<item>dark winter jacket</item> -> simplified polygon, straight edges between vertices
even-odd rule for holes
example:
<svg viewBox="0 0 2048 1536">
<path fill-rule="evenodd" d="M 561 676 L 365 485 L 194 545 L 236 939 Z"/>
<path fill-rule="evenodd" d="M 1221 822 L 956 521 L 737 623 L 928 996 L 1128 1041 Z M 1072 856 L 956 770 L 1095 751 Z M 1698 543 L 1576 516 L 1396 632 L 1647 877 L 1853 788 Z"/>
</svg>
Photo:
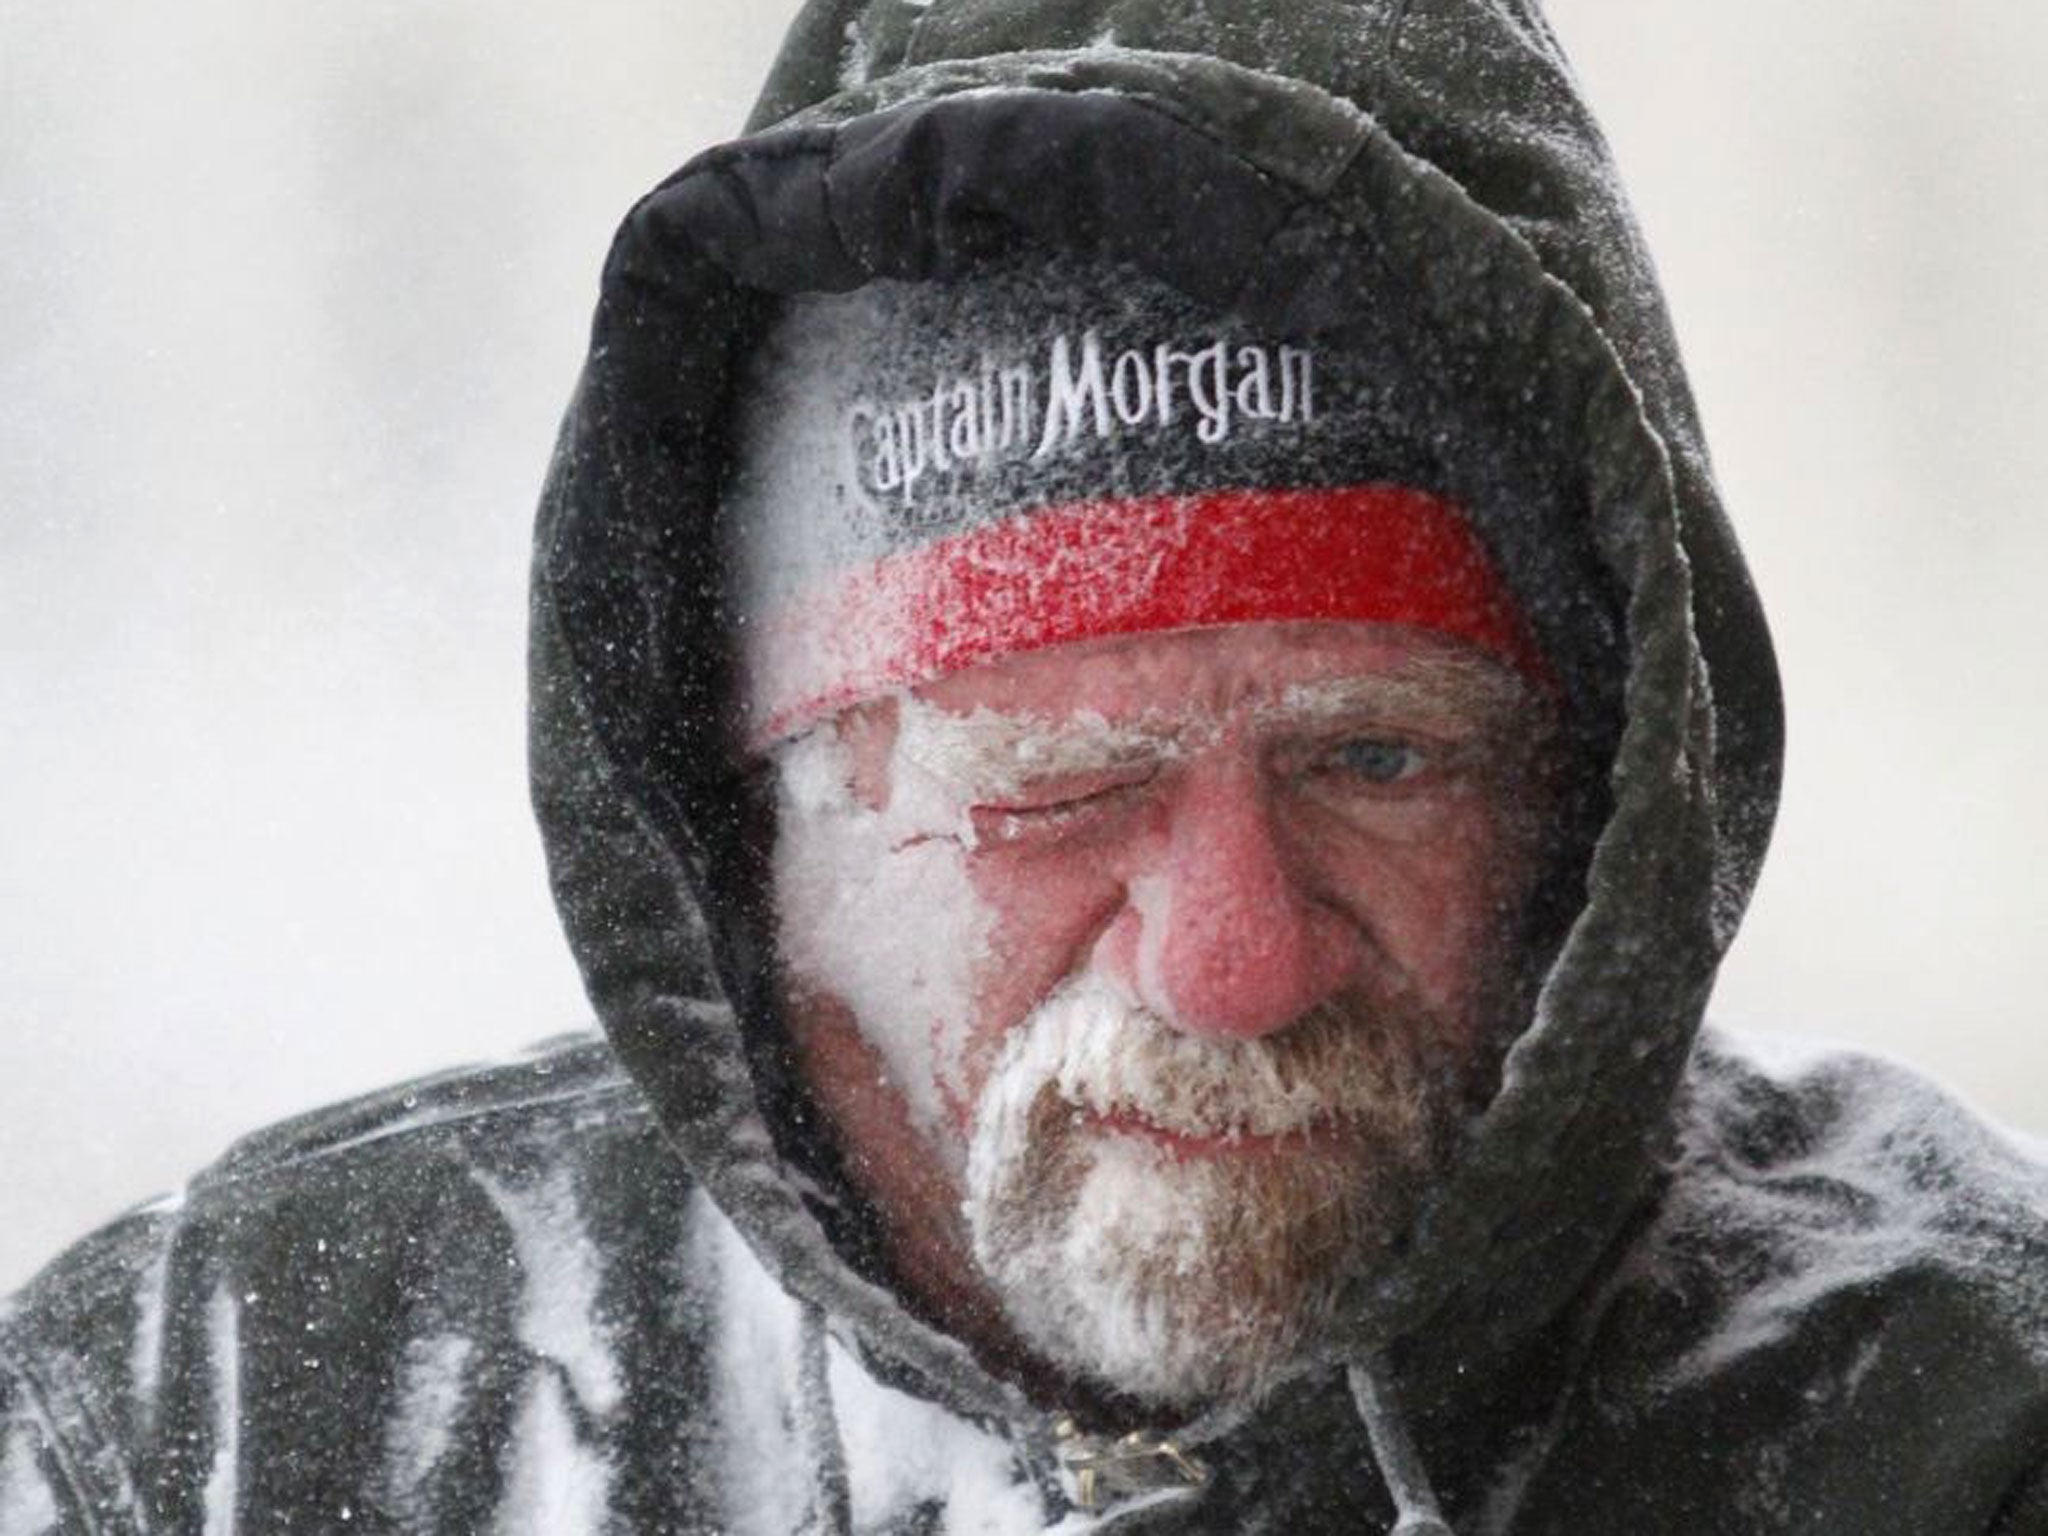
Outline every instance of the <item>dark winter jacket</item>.
<svg viewBox="0 0 2048 1536">
<path fill-rule="evenodd" d="M 1771 1074 L 1698 1029 L 1710 984 L 1752 886 L 1774 809 L 1781 731 L 1769 639 L 1715 493 L 1659 297 L 1598 137 L 1532 0 L 817 0 L 800 17 L 746 138 L 697 159 L 637 206 L 620 232 L 538 526 L 533 605 L 533 780 L 559 907 L 607 1035 L 330 1110 L 251 1139 L 174 1199 L 137 1211 L 66 1255 L 0 1313 L 0 1532 L 1354 1531 L 1451 1529 L 1472 1533 L 2048 1533 L 2048 1171 L 1897 1070 L 1842 1056 Z M 953 274 L 1023 243 L 1127 262 L 1275 334 L 1361 335 L 1391 293 L 1462 421 L 1484 423 L 1488 454 L 1445 457 L 1436 486 L 1470 512 L 1607 753 L 1601 824 L 1528 1027 L 1393 1275 L 1352 1300 L 1347 1358 L 1274 1394 L 1113 1445 L 1074 1429 L 901 1304 L 778 1046 L 756 787 L 735 747 L 716 520 L 728 459 L 728 383 L 775 294 Z"/>
</svg>

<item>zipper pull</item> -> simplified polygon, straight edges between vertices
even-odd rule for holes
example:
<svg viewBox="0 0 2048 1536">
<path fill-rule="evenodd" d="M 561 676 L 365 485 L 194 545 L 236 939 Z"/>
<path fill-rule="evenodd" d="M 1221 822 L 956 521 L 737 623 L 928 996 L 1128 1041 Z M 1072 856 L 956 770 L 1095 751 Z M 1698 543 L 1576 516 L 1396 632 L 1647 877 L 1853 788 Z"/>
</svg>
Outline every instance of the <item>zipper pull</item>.
<svg viewBox="0 0 2048 1536">
<path fill-rule="evenodd" d="M 1192 1489 L 1205 1485 L 1211 1476 L 1208 1467 L 1170 1438 L 1139 1430 L 1117 1437 L 1083 1433 L 1071 1418 L 1062 1417 L 1053 1426 L 1060 1463 L 1072 1481 L 1071 1500 L 1082 1511 L 1097 1513 L 1106 1502 L 1173 1488 Z"/>
</svg>

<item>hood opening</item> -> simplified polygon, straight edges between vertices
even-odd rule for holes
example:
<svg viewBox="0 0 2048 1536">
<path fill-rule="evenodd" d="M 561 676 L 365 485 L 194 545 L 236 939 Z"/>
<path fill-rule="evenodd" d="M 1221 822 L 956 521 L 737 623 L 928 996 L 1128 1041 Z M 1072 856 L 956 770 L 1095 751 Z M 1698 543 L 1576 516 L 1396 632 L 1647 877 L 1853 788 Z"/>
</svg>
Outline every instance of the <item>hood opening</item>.
<svg viewBox="0 0 2048 1536">
<path fill-rule="evenodd" d="M 770 993 L 772 941 L 761 858 L 769 828 L 739 747 L 717 525 L 736 363 L 780 294 L 850 289 L 877 277 L 940 281 L 992 256 L 1032 246 L 1133 265 L 1210 305 L 1279 332 L 1384 335 L 1390 295 L 1439 362 L 1417 410 L 1444 423 L 1484 419 L 1496 429 L 1481 456 L 1445 444 L 1442 490 L 1466 506 L 1562 673 L 1585 754 L 1605 767 L 1584 810 L 1590 856 L 1566 871 L 1549 911 L 1563 955 L 1549 973 L 1460 1174 L 1425 1213 L 1401 1274 L 1375 1277 L 1356 1299 L 1362 1350 L 1426 1330 L 1483 1354 L 1509 1347 L 1575 1292 L 1643 1171 L 1718 955 L 1706 913 L 1714 895 L 1713 734 L 1695 675 L 1687 560 L 1676 535 L 1671 470 L 1638 396 L 1591 316 L 1513 232 L 1347 107 L 1325 108 L 1351 137 L 1311 189 L 1274 173 L 1174 111 L 1103 89 L 965 89 L 824 125 L 778 129 L 701 155 L 636 207 L 613 245 L 586 368 L 544 497 L 535 557 L 534 790 L 564 922 L 605 1026 L 688 1164 L 794 1294 L 862 1327 L 897 1310 L 828 1185 L 836 1182 L 777 1045 Z M 895 1330 L 892 1356 L 928 1393 L 970 1412 L 1016 1413 L 1021 1401 L 942 1335 Z M 1663 970 L 1632 963 L 1645 920 L 1673 935 L 1686 960 Z M 1643 1018 L 1676 1021 L 1641 1041 Z"/>
</svg>

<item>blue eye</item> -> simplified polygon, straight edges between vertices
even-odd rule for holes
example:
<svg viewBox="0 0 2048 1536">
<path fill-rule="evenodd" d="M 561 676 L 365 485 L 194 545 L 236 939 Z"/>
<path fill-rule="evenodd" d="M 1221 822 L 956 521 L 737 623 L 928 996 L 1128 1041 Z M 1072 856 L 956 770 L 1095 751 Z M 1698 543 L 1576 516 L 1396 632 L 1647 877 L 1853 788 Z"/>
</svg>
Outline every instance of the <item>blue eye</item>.
<svg viewBox="0 0 2048 1536">
<path fill-rule="evenodd" d="M 1399 742 L 1362 738 L 1344 742 L 1331 753 L 1330 762 L 1335 769 L 1364 782 L 1380 785 L 1397 783 L 1417 772 L 1423 764 L 1422 754 L 1413 747 Z"/>
</svg>

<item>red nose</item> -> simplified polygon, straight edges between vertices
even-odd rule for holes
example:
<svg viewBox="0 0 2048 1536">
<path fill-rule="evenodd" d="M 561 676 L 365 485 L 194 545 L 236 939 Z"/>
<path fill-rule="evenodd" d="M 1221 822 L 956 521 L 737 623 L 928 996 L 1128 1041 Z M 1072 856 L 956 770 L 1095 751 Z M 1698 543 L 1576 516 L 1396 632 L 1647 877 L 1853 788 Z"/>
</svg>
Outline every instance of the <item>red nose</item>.
<svg viewBox="0 0 2048 1536">
<path fill-rule="evenodd" d="M 1154 864 L 1131 882 L 1131 902 L 1107 934 L 1109 960 L 1146 1005 L 1174 1026 L 1203 1035 L 1254 1038 L 1283 1029 L 1352 980 L 1359 958 L 1359 935 L 1344 914 L 1315 899 L 1305 885 L 1301 858 L 1278 827 L 1256 764 L 1226 759 L 1195 763 L 1177 787 L 1164 840 Z"/>
</svg>

